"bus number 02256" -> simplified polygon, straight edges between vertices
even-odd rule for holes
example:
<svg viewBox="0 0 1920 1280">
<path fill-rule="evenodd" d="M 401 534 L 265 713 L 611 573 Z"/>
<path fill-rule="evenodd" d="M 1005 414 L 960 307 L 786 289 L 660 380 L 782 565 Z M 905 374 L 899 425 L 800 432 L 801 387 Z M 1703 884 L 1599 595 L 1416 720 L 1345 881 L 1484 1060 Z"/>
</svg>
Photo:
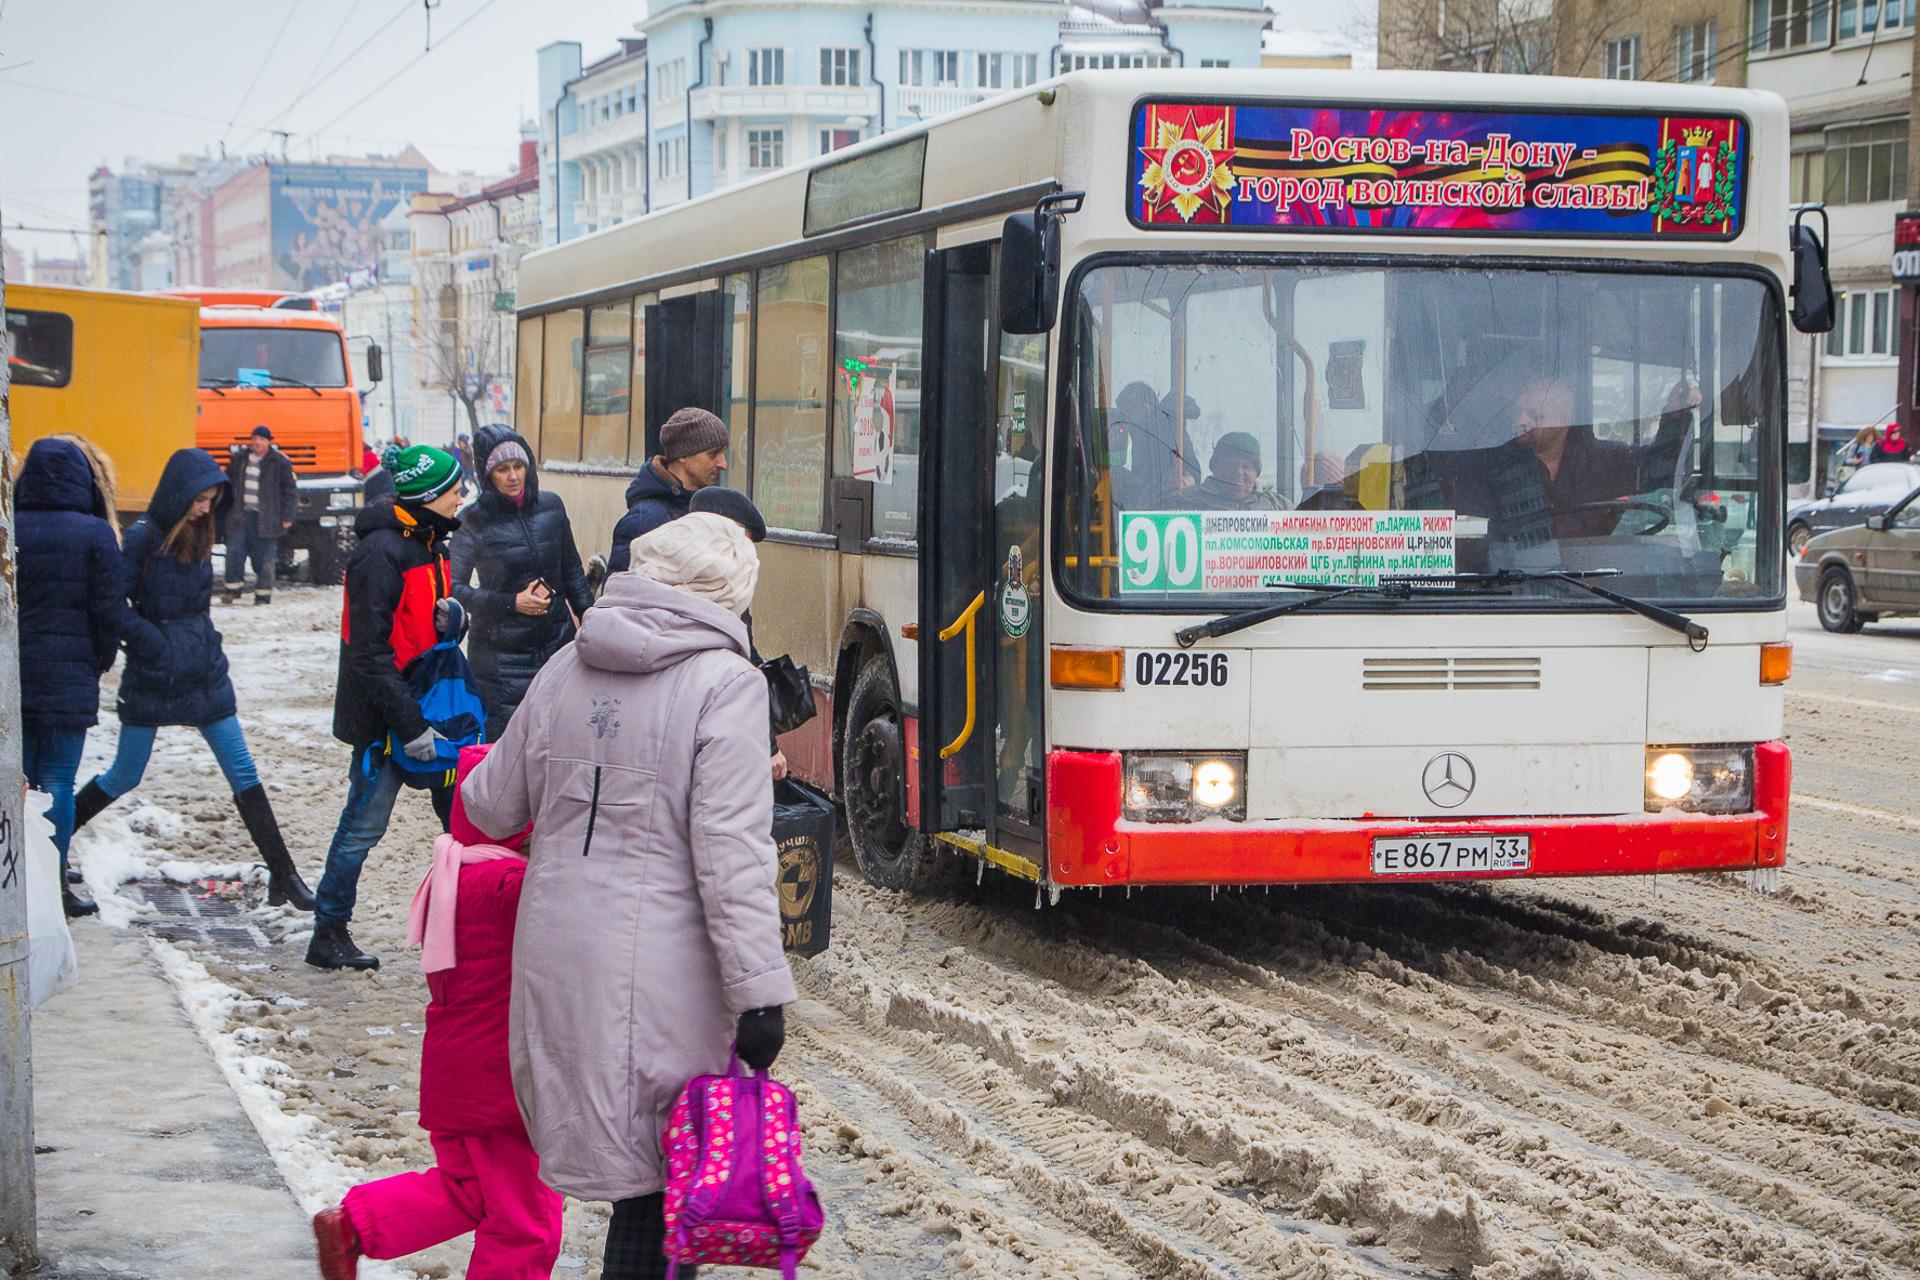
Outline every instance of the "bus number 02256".
<svg viewBox="0 0 1920 1280">
<path fill-rule="evenodd" d="M 1140 651 L 1135 658 L 1134 683 L 1140 686 L 1161 685 L 1195 687 L 1226 687 L 1230 674 L 1229 654 L 1221 653 L 1192 653 L 1181 651 Z"/>
</svg>

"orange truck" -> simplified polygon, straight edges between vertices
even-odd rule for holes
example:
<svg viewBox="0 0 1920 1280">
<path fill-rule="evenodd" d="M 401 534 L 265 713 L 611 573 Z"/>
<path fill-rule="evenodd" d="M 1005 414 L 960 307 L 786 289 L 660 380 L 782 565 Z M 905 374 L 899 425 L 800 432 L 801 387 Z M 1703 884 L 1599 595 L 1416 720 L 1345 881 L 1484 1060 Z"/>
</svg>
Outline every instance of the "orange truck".
<svg viewBox="0 0 1920 1280">
<path fill-rule="evenodd" d="M 339 581 L 353 537 L 353 523 L 361 500 L 362 404 L 345 333 L 336 319 L 315 309 L 307 296 L 266 290 L 177 289 L 166 294 L 200 302 L 200 337 L 196 442 L 224 464 L 236 450 L 245 448 L 255 426 L 266 425 L 296 471 L 300 511 L 282 547 L 283 561 L 304 552 L 308 580 L 325 584 Z M 382 378 L 381 350 L 369 343 L 364 366 L 369 384 Z"/>
</svg>

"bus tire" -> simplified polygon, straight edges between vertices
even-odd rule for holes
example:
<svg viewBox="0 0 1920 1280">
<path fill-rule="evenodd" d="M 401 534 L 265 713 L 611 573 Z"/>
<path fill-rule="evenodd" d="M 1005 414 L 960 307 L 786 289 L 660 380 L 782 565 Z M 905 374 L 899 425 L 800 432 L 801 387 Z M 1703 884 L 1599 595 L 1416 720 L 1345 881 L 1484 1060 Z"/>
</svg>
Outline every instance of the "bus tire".
<svg viewBox="0 0 1920 1280">
<path fill-rule="evenodd" d="M 1862 627 L 1864 620 L 1855 607 L 1857 597 L 1851 576 L 1846 569 L 1835 566 L 1823 572 L 1816 596 L 1817 613 L 1823 628 L 1831 632 L 1843 634 L 1857 633 Z"/>
<path fill-rule="evenodd" d="M 875 886 L 900 892 L 922 892 L 938 887 L 954 861 L 907 823 L 906 788 L 908 784 L 904 729 L 897 686 L 884 656 L 875 656 L 860 668 L 849 699 L 842 756 L 841 788 L 849 840 L 862 875 Z"/>
</svg>

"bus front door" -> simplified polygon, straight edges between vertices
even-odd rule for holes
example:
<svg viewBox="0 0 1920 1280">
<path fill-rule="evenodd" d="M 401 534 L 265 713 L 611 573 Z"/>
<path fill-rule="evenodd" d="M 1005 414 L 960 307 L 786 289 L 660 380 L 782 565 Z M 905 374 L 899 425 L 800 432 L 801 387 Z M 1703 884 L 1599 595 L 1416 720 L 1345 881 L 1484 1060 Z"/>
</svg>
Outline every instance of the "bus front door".
<svg viewBox="0 0 1920 1280">
<path fill-rule="evenodd" d="M 1040 878 L 1044 821 L 1040 583 L 1039 579 L 1046 339 L 1001 335 L 993 318 L 995 244 L 978 244 L 934 251 L 928 257 L 921 489 L 920 584 L 920 813 L 922 829 L 1017 873 Z"/>
</svg>

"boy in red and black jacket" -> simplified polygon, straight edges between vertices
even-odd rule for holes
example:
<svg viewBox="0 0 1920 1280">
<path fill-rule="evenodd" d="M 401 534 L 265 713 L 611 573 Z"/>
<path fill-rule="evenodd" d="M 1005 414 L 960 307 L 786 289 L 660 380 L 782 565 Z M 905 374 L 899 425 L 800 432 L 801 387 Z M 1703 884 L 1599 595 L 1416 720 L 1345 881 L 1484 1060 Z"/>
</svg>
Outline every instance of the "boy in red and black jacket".
<svg viewBox="0 0 1920 1280">
<path fill-rule="evenodd" d="M 394 480 L 396 500 L 363 508 L 355 523 L 358 542 L 347 565 L 342 640 L 334 713 L 333 735 L 353 748 L 348 797 L 330 847 L 317 895 L 315 930 L 305 960 L 319 969 L 377 969 L 379 958 L 359 949 L 348 932 L 360 871 L 369 852 L 384 835 L 403 778 L 384 748 L 390 734 L 415 760 L 433 759 L 435 732 L 423 715 L 403 673 L 409 662 L 438 642 L 443 628 L 458 626 L 458 609 L 450 605 L 449 545 L 461 496 L 461 470 L 453 455 L 427 446 L 389 449 L 382 463 Z M 443 828 L 449 824 L 451 789 L 435 787 L 430 794 Z"/>
</svg>

